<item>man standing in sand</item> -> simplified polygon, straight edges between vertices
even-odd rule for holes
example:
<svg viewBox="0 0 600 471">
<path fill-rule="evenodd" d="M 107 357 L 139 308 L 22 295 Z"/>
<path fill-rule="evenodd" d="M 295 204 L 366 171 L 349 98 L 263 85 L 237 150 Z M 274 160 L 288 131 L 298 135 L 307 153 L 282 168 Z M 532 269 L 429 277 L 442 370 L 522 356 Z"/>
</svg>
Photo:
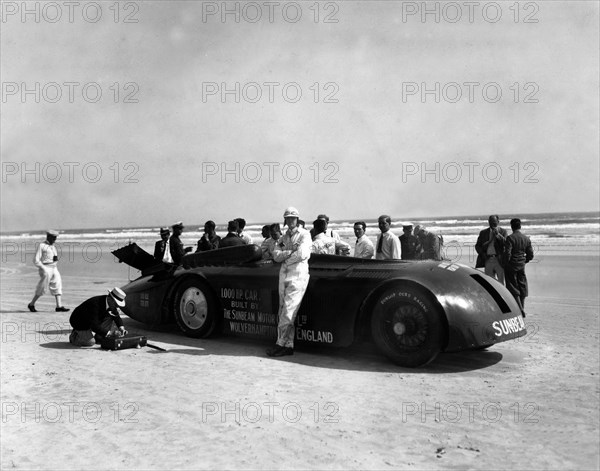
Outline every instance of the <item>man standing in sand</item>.
<svg viewBox="0 0 600 471">
<path fill-rule="evenodd" d="M 479 268 L 484 267 L 485 274 L 497 279 L 500 283 L 504 284 L 505 275 L 501 262 L 501 258 L 504 253 L 504 249 L 505 241 L 508 235 L 506 230 L 499 226 L 499 219 L 498 215 L 490 215 L 488 219 L 489 228 L 481 231 L 476 242 L 475 248 L 478 255 L 477 258 L 475 268 Z"/>
<path fill-rule="evenodd" d="M 106 295 L 95 296 L 83 302 L 82 304 L 75 308 L 70 318 L 70 323 L 73 329 L 69 337 L 70 343 L 77 346 L 85 347 L 92 346 L 96 343 L 101 343 L 103 338 L 111 336 L 124 336 L 127 332 L 124 327 L 123 322 L 120 316 L 120 309 L 125 308 L 125 301 L 126 293 L 119 288 L 116 287 Z"/>
<path fill-rule="evenodd" d="M 61 304 L 62 288 L 62 282 L 60 274 L 57 268 L 58 256 L 57 250 L 54 244 L 59 234 L 57 230 L 48 230 L 46 234 L 46 241 L 40 244 L 36 252 L 34 259 L 34 265 L 38 267 L 39 271 L 40 279 L 36 288 L 35 294 L 31 301 L 28 305 L 28 309 L 32 312 L 36 312 L 35 303 L 45 292 L 49 290 L 51 294 L 55 296 L 56 304 L 55 312 L 66 312 L 70 310 Z"/>
<path fill-rule="evenodd" d="M 378 225 L 382 233 L 378 236 L 376 253 L 375 258 L 379 260 L 394 259 L 401 259 L 401 247 L 399 239 L 390 231 L 391 225 L 391 217 L 387 215 L 381 215 L 378 219 Z"/>
<path fill-rule="evenodd" d="M 275 346 L 267 350 L 267 356 L 277 357 L 287 355 L 293 355 L 294 339 L 295 333 L 294 322 L 309 281 L 309 269 L 308 262 L 311 252 L 311 237 L 309 232 L 303 228 L 298 226 L 299 214 L 297 209 L 289 206 L 284 213 L 284 220 L 288 229 L 276 246 L 274 252 L 274 260 L 281 264 L 279 275 L 279 311 L 278 338 Z"/>
<path fill-rule="evenodd" d="M 504 255 L 505 263 L 505 272 L 506 286 L 514 297 L 522 311 L 524 318 L 526 314 L 524 310 L 525 299 L 528 295 L 528 284 L 525 272 L 525 265 L 534 257 L 530 238 L 520 232 L 521 226 L 521 220 L 518 218 L 514 218 L 510 221 L 512 232 L 506 239 Z"/>
</svg>

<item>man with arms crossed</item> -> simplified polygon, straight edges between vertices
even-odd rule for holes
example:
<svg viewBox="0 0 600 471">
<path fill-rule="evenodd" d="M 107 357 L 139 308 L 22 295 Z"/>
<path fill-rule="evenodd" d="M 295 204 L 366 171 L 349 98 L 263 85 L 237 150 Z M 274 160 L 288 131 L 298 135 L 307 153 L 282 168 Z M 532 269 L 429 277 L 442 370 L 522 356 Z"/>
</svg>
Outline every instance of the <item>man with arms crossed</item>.
<svg viewBox="0 0 600 471">
<path fill-rule="evenodd" d="M 295 207 L 288 207 L 284 213 L 284 219 L 288 229 L 277 244 L 274 250 L 274 261 L 281 264 L 279 276 L 279 311 L 278 338 L 275 346 L 267 350 L 267 356 L 277 357 L 287 355 L 293 355 L 294 339 L 295 333 L 294 322 L 309 281 L 309 269 L 308 262 L 311 252 L 311 237 L 308 231 L 298 226 L 299 213 Z"/>
</svg>

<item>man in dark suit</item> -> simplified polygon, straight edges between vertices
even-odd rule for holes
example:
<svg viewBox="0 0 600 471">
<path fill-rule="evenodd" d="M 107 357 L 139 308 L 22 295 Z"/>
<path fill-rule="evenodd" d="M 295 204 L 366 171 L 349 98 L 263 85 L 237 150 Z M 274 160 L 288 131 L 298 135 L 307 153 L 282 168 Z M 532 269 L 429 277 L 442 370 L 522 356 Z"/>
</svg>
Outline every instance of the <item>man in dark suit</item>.
<svg viewBox="0 0 600 471">
<path fill-rule="evenodd" d="M 521 226 L 521 221 L 518 217 L 510 220 L 512 232 L 506 239 L 504 255 L 505 265 L 506 285 L 508 289 L 515 298 L 525 317 L 524 304 L 525 306 L 525 299 L 528 295 L 528 284 L 525 272 L 525 265 L 534 257 L 530 238 L 520 232 Z"/>
<path fill-rule="evenodd" d="M 231 247 L 236 246 L 242 245 L 246 245 L 246 242 L 238 236 L 239 225 L 237 220 L 233 220 L 228 222 L 228 233 L 225 237 L 220 240 L 219 248 Z"/>
<path fill-rule="evenodd" d="M 160 233 L 161 239 L 155 243 L 154 258 L 158 261 L 172 263 L 172 259 L 170 254 L 170 250 L 166 250 L 169 246 L 169 240 L 170 232 L 168 228 L 165 227 L 160 229 Z"/>
<path fill-rule="evenodd" d="M 204 233 L 201 239 L 198 240 L 196 252 L 200 252 L 218 249 L 221 239 L 222 238 L 215 233 L 216 225 L 214 221 L 210 220 L 205 223 L 204 228 Z"/>
<path fill-rule="evenodd" d="M 506 230 L 499 226 L 499 219 L 498 215 L 490 215 L 488 219 L 489 227 L 481 231 L 478 237 L 475 247 L 478 255 L 475 268 L 480 268 L 484 266 L 485 274 L 497 279 L 500 283 L 504 284 L 504 270 L 502 264 L 502 257 L 504 253 L 505 240 L 508 235 Z"/>
<path fill-rule="evenodd" d="M 124 327 L 123 322 L 119 314 L 125 306 L 125 300 L 126 294 L 119 288 L 115 287 L 108 295 L 95 296 L 85 301 L 74 310 L 70 318 L 70 323 L 73 328 L 73 330 L 69 337 L 70 344 L 83 347 L 92 346 L 96 343 L 100 343 L 103 338 L 110 336 L 124 336 L 127 332 Z"/>
</svg>

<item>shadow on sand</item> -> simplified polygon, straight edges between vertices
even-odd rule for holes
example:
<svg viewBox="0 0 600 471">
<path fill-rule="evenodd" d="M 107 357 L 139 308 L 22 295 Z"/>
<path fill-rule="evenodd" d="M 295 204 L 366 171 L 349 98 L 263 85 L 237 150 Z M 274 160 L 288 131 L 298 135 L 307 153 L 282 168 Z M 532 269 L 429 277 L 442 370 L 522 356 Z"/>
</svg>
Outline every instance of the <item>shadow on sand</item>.
<svg viewBox="0 0 600 471">
<path fill-rule="evenodd" d="M 486 368 L 494 365 L 501 361 L 503 357 L 501 353 L 483 350 L 454 353 L 442 353 L 430 364 L 421 368 L 403 368 L 392 363 L 379 353 L 372 343 L 363 343 L 346 348 L 339 348 L 307 344 L 298 345 L 293 356 L 278 358 L 269 358 L 270 361 L 282 361 L 319 368 L 358 371 L 397 373 L 414 373 L 441 374 L 467 372 Z M 149 348 L 145 350 L 151 354 L 205 355 L 231 356 L 267 358 L 265 350 L 272 345 L 268 341 L 226 336 L 204 339 L 189 338 L 182 334 L 176 325 L 158 326 L 154 328 L 130 319 L 124 319 L 125 327 L 130 333 L 134 332 L 148 337 L 148 343 L 157 345 L 168 350 L 165 352 Z M 51 342 L 39 345 L 45 348 L 70 349 L 74 347 L 67 342 Z M 69 334 L 68 330 L 56 330 L 52 334 Z"/>
</svg>

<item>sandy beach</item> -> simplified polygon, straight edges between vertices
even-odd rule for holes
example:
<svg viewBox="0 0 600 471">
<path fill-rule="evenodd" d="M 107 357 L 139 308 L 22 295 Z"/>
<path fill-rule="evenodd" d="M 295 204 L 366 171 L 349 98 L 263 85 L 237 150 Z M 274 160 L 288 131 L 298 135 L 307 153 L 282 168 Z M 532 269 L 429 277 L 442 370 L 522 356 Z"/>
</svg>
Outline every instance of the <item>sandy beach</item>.
<svg viewBox="0 0 600 471">
<path fill-rule="evenodd" d="M 147 348 L 111 352 L 70 347 L 68 313 L 55 313 L 53 298 L 46 294 L 38 303 L 38 314 L 26 310 L 38 278 L 30 261 L 9 260 L 1 266 L 1 337 L 2 469 L 365 469 L 599 469 L 599 393 L 599 260 L 592 250 L 591 255 L 546 255 L 527 266 L 530 283 L 526 337 L 494 346 L 486 351 L 443 354 L 427 368 L 412 370 L 394 366 L 369 345 L 348 349 L 300 348 L 293 357 L 270 359 L 264 355 L 266 343 L 224 337 L 198 341 L 181 335 L 175 325 L 153 330 L 126 318 L 127 329 L 148 335 L 149 341 L 169 351 L 163 352 Z M 96 265 L 63 263 L 64 304 L 72 308 L 90 297 L 127 283 L 128 268 L 108 261 Z"/>
</svg>

